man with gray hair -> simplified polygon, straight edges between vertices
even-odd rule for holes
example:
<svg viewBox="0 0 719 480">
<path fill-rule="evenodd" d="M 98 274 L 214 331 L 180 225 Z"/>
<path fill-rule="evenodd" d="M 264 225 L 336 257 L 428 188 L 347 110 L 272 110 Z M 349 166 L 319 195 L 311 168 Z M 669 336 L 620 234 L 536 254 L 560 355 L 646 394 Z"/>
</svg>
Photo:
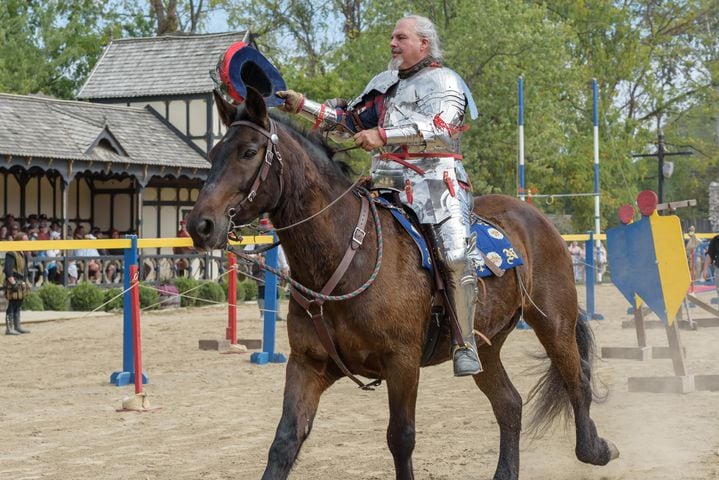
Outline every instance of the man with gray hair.
<svg viewBox="0 0 719 480">
<path fill-rule="evenodd" d="M 441 65 L 441 51 L 435 25 L 425 17 L 413 15 L 400 19 L 396 25 L 389 44 L 392 57 L 388 69 L 372 79 L 360 96 L 350 102 L 332 100 L 322 104 L 307 99 L 300 93 L 291 90 L 276 92 L 286 102 L 279 108 L 312 120 L 315 128 L 339 140 L 352 138 L 356 144 L 367 151 L 376 151 L 372 164 L 372 190 L 398 196 L 401 203 L 416 214 L 419 223 L 429 226 L 445 276 L 463 341 L 453 347 L 454 374 L 458 376 L 473 375 L 483 371 L 478 357 L 474 333 L 474 316 L 477 297 L 477 267 L 481 265 L 481 258 L 476 249 L 476 241 L 470 234 L 470 216 L 473 204 L 470 182 L 461 162 L 460 137 L 464 130 L 465 110 L 469 106 L 472 117 L 476 117 L 476 108 L 466 84 L 457 73 Z"/>
</svg>

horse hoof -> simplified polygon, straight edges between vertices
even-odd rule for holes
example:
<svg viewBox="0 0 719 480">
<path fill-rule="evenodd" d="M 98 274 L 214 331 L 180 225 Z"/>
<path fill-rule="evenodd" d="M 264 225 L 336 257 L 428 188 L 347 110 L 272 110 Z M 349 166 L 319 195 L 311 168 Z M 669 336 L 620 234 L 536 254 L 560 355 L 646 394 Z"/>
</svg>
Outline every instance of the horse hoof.
<svg viewBox="0 0 719 480">
<path fill-rule="evenodd" d="M 609 461 L 611 461 L 619 457 L 620 453 L 617 447 L 611 442 L 607 441 L 607 446 L 610 454 Z"/>
</svg>

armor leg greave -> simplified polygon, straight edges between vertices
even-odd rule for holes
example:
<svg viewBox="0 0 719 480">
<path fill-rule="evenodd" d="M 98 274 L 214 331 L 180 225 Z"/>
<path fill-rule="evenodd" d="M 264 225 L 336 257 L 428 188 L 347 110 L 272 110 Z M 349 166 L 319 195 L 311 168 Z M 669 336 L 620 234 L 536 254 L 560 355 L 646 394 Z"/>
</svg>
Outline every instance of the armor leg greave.
<svg viewBox="0 0 719 480">
<path fill-rule="evenodd" d="M 474 333 L 474 321 L 476 304 L 478 292 L 476 270 L 474 259 L 475 240 L 467 236 L 469 227 L 464 225 L 463 217 L 449 219 L 438 226 L 433 227 L 439 257 L 445 269 L 448 293 L 454 307 L 464 343 L 463 345 L 455 345 L 453 349 L 454 371 L 456 376 L 472 375 L 483 371 L 479 361 Z"/>
</svg>

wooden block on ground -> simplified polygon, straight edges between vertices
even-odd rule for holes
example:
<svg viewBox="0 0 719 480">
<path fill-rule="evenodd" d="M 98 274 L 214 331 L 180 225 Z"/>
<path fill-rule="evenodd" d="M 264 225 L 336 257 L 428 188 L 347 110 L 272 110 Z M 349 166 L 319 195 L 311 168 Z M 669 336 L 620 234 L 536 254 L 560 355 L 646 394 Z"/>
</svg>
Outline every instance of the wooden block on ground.
<svg viewBox="0 0 719 480">
<path fill-rule="evenodd" d="M 602 358 L 612 358 L 619 359 L 638 360 L 643 361 L 651 359 L 652 355 L 652 347 L 602 347 L 601 352 Z"/>
<path fill-rule="evenodd" d="M 632 392 L 671 393 L 687 393 L 695 391 L 695 383 L 693 374 L 688 376 L 647 377 L 632 377 L 628 378 L 628 390 Z"/>
<path fill-rule="evenodd" d="M 258 350 L 262 348 L 262 340 L 260 339 L 246 339 L 238 338 L 237 341 L 238 344 L 243 345 L 249 350 Z"/>
<path fill-rule="evenodd" d="M 719 391 L 719 375 L 695 375 L 695 384 L 696 390 L 703 391 Z"/>
<path fill-rule="evenodd" d="M 229 349 L 230 344 L 228 340 L 224 339 L 217 340 L 215 339 L 210 340 L 199 340 L 199 350 L 215 350 L 220 351 Z"/>
<path fill-rule="evenodd" d="M 658 359 L 672 359 L 672 352 L 670 347 L 666 346 L 652 346 L 651 349 L 651 358 Z M 685 359 L 686 357 L 686 348 L 682 346 L 682 353 Z"/>
<path fill-rule="evenodd" d="M 662 320 L 648 320 L 644 319 L 644 329 L 659 328 L 664 328 L 665 326 Z M 635 323 L 633 319 L 632 320 L 622 321 L 622 328 L 635 328 Z"/>
<path fill-rule="evenodd" d="M 719 327 L 719 318 L 715 317 L 711 317 L 709 318 L 695 318 L 694 321 L 698 326 L 703 328 L 706 327 Z"/>
<path fill-rule="evenodd" d="M 644 320 L 644 329 L 665 328 L 665 323 L 661 320 L 656 320 Z M 688 320 L 678 320 L 678 325 L 680 329 L 689 330 L 694 330 L 694 329 Z M 633 319 L 632 320 L 622 321 L 622 328 L 635 328 L 635 323 Z"/>
</svg>

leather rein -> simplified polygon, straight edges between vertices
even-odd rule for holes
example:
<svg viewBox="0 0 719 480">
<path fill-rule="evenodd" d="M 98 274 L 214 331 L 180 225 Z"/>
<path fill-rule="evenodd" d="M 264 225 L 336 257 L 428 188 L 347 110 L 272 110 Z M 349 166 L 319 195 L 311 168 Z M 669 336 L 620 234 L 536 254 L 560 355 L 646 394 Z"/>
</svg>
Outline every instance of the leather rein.
<svg viewBox="0 0 719 480">
<path fill-rule="evenodd" d="M 372 390 L 382 382 L 378 379 L 365 384 L 354 375 L 343 362 L 333 340 L 333 336 L 328 327 L 323 315 L 323 302 L 330 300 L 346 300 L 357 296 L 369 287 L 375 280 L 380 268 L 382 257 L 382 234 L 380 221 L 374 202 L 369 199 L 366 190 L 355 190 L 361 202 L 360 213 L 345 254 L 330 278 L 318 292 L 313 291 L 287 276 L 253 258 L 250 253 L 256 253 L 260 251 L 248 252 L 237 250 L 228 242 L 227 249 L 247 261 L 258 264 L 260 267 L 290 282 L 292 298 L 305 310 L 311 319 L 318 337 L 326 352 L 344 374 L 364 390 Z M 347 294 L 332 296 L 331 293 L 347 272 L 358 249 L 362 246 L 366 233 L 366 225 L 371 210 L 375 224 L 378 244 L 377 261 L 373 272 L 368 280 L 356 290 Z M 255 176 L 248 194 L 239 204 L 240 209 L 252 202 L 256 196 L 258 189 L 267 178 L 275 158 L 279 163 L 280 196 L 283 188 L 282 175 L 284 166 L 279 150 L 275 122 L 270 119 L 270 130 L 265 129 L 251 122 L 242 120 L 233 122 L 230 126 L 247 126 L 267 137 L 265 157 Z M 235 231 L 239 226 L 234 223 L 233 218 L 237 212 L 231 207 L 228 211 L 229 220 L 227 237 L 231 240 L 239 240 Z M 277 246 L 280 242 L 277 242 L 261 251 L 265 251 Z"/>
</svg>

